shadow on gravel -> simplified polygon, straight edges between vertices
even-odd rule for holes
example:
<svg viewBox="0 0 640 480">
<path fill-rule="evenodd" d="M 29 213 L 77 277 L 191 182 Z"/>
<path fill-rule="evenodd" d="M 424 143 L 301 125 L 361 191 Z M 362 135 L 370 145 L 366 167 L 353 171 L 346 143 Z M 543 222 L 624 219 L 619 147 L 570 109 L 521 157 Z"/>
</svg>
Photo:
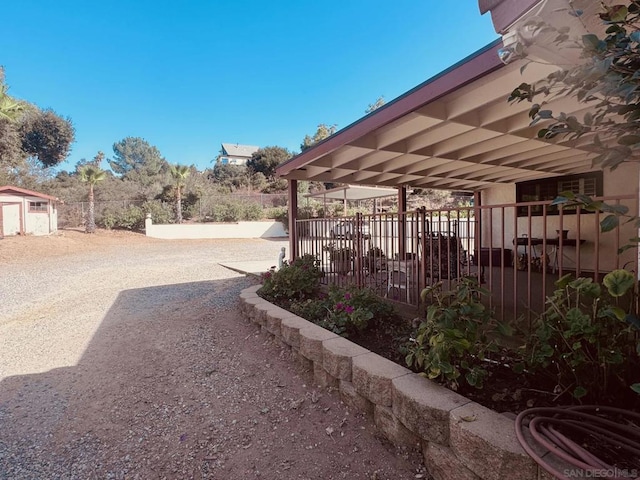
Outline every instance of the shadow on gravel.
<svg viewBox="0 0 640 480">
<path fill-rule="evenodd" d="M 253 282 L 246 277 L 223 280 L 169 285 L 122 291 L 101 322 L 78 363 L 72 367 L 51 370 L 41 374 L 10 377 L 0 382 L 0 479 L 145 479 L 149 478 L 186 479 L 243 479 L 278 480 L 290 478 L 321 479 L 413 479 L 420 472 L 421 456 L 415 451 L 397 450 L 379 437 L 368 419 L 346 409 L 337 396 L 309 385 L 309 375 L 296 369 L 287 350 L 277 346 L 237 314 L 238 293 Z M 23 355 L 39 355 L 36 350 Z"/>
<path fill-rule="evenodd" d="M 119 464 L 120 473 L 127 469 L 126 455 L 146 450 L 152 436 L 164 443 L 177 409 L 192 396 L 191 385 L 181 385 L 180 379 L 201 364 L 210 352 L 210 345 L 202 345 L 204 331 L 212 330 L 211 322 L 217 322 L 223 330 L 241 289 L 251 284 L 251 280 L 240 277 L 221 280 L 167 285 L 123 291 L 105 314 L 77 364 L 72 367 L 52 369 L 44 373 L 4 378 L 0 385 L 0 478 L 91 478 L 90 462 Z M 148 429 L 140 428 L 140 420 L 149 416 L 160 423 Z M 123 460 L 116 456 L 106 459 L 107 449 L 123 453 Z M 88 339 L 74 338 L 75 332 L 69 332 L 69 342 L 82 342 Z M 25 356 L 40 355 L 38 350 L 21 352 Z M 69 305 L 68 315 L 74 316 L 74 305 Z M 78 316 L 77 322 L 92 321 Z M 66 345 L 57 345 L 53 349 L 64 349 Z M 182 433 L 174 432 L 179 440 Z"/>
</svg>

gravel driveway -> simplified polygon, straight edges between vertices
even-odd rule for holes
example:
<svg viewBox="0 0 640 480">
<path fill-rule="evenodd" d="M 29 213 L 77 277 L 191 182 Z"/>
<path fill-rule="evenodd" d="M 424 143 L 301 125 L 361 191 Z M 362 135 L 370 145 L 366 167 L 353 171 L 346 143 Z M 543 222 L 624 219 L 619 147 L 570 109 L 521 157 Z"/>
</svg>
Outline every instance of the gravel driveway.
<svg viewBox="0 0 640 480">
<path fill-rule="evenodd" d="M 87 251 L 74 247 L 65 252 L 57 240 L 55 257 L 10 258 L 0 241 L 0 253 L 4 253 L 0 271 L 0 479 L 145 479 L 154 478 L 271 479 L 396 479 L 425 478 L 417 452 L 398 451 L 379 438 L 371 422 L 340 404 L 338 397 L 308 383 L 308 377 L 291 365 L 288 355 L 237 314 L 237 295 L 253 281 L 217 264 L 226 261 L 275 259 L 285 242 L 262 240 L 156 241 L 142 237 L 133 242 L 115 241 Z"/>
</svg>

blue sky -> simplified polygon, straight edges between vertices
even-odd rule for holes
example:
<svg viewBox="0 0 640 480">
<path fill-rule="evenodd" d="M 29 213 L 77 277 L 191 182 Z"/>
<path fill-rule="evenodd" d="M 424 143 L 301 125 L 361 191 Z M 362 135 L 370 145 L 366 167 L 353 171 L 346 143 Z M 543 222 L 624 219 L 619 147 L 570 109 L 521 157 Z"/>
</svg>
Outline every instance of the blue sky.
<svg viewBox="0 0 640 480">
<path fill-rule="evenodd" d="M 229 0 L 190 1 L 138 0 L 101 2 L 66 0 L 23 0 L 2 4 L 3 24 L 0 39 L 0 65 L 4 66 L 9 93 L 71 118 L 77 132 L 70 156 L 60 168 L 71 170 L 78 160 L 93 157 L 100 149 L 111 158 L 113 144 L 128 136 L 142 137 L 157 147 L 170 163 L 195 164 L 199 169 L 210 168 L 223 142 L 267 146 L 278 145 L 296 152 L 305 135 L 313 135 L 319 123 L 336 124 L 339 130 L 363 116 L 368 105 L 382 95 L 388 102 L 497 38 L 488 15 L 480 16 L 477 1 L 441 2 L 433 0 L 328 0 L 324 2 Z"/>
</svg>

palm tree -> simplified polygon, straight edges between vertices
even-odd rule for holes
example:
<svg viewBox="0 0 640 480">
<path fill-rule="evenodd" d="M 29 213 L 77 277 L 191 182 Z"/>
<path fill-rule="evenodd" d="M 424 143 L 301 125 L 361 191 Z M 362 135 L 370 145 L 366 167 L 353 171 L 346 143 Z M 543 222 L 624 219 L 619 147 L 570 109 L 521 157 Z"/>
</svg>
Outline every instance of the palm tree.
<svg viewBox="0 0 640 480">
<path fill-rule="evenodd" d="M 176 223 L 182 223 L 182 206 L 181 201 L 182 191 L 183 185 L 184 187 L 186 177 L 190 174 L 190 170 L 188 166 L 182 165 L 170 165 L 170 172 L 172 177 L 175 181 L 176 189 Z"/>
<path fill-rule="evenodd" d="M 79 170 L 81 181 L 89 183 L 89 207 L 86 225 L 86 233 L 94 233 L 96 228 L 95 221 L 94 194 L 94 186 L 99 182 L 105 179 L 107 172 L 103 170 L 97 165 L 92 163 L 82 166 Z M 102 152 L 99 152 L 96 158 L 103 156 Z"/>
<path fill-rule="evenodd" d="M 4 119 L 10 122 L 16 121 L 21 113 L 26 109 L 25 103 L 15 99 L 8 94 L 8 86 L 4 82 L 4 71 L 0 66 L 0 120 Z"/>
</svg>

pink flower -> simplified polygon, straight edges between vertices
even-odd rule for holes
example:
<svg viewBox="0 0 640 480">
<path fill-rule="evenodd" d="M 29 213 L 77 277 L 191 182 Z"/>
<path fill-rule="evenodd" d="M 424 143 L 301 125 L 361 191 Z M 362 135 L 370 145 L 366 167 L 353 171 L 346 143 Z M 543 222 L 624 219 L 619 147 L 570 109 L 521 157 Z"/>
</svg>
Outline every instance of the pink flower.
<svg viewBox="0 0 640 480">
<path fill-rule="evenodd" d="M 345 300 L 350 300 L 351 298 L 351 294 L 347 292 L 344 296 Z"/>
<path fill-rule="evenodd" d="M 339 311 L 343 309 L 344 309 L 344 304 L 342 302 L 338 302 L 335 307 L 336 310 Z"/>
<path fill-rule="evenodd" d="M 353 313 L 354 309 L 354 307 L 349 305 L 345 307 L 345 311 L 348 315 L 349 314 Z"/>
</svg>

